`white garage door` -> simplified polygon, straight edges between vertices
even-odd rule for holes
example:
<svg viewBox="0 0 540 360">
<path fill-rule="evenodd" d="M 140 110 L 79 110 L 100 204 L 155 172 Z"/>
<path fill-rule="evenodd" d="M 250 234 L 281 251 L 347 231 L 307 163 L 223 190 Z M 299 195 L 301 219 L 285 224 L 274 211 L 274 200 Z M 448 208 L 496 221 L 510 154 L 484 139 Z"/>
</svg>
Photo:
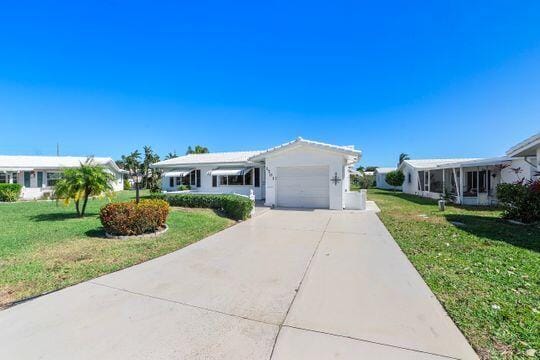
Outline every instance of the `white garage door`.
<svg viewBox="0 0 540 360">
<path fill-rule="evenodd" d="M 324 208 L 329 208 L 329 170 L 328 166 L 308 166 L 304 167 L 277 167 L 277 206 L 282 207 Z"/>
</svg>

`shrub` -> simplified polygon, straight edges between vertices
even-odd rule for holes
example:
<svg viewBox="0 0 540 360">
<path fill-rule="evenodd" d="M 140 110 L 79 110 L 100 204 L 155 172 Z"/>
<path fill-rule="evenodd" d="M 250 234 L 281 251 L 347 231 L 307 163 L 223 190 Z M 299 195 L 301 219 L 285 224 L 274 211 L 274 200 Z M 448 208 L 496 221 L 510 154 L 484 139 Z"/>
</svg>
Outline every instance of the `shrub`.
<svg viewBox="0 0 540 360">
<path fill-rule="evenodd" d="M 399 170 L 395 170 L 395 171 L 388 172 L 386 175 L 386 182 L 390 185 L 394 187 L 398 187 L 402 185 L 405 179 L 403 172 Z"/>
<path fill-rule="evenodd" d="M 169 205 L 166 201 L 154 199 L 152 200 L 143 200 L 138 204 L 132 202 L 110 203 L 102 207 L 100 211 L 100 220 L 107 233 L 114 235 L 137 235 L 154 232 L 164 227 L 169 211 Z"/>
<path fill-rule="evenodd" d="M 189 190 L 191 189 L 190 185 L 181 185 L 179 186 L 178 187 L 178 191 L 182 191 Z"/>
<path fill-rule="evenodd" d="M 129 181 L 125 179 L 123 183 L 123 190 L 131 190 L 131 183 Z"/>
<path fill-rule="evenodd" d="M 20 196 L 22 187 L 20 184 L 0 184 L 0 201 L 5 202 L 13 202 L 17 201 Z"/>
<path fill-rule="evenodd" d="M 497 185 L 497 195 L 499 202 L 503 208 L 503 217 L 509 219 L 518 220 L 525 223 L 531 223 L 540 220 L 540 180 L 536 180 L 525 183 L 518 183 L 510 184 L 506 183 Z"/>
<path fill-rule="evenodd" d="M 252 201 L 247 197 L 231 194 L 178 194 L 176 195 L 165 197 L 171 206 L 187 207 L 192 208 L 209 208 L 223 211 L 227 217 L 236 220 L 244 220 L 249 217 L 254 205 Z"/>
</svg>

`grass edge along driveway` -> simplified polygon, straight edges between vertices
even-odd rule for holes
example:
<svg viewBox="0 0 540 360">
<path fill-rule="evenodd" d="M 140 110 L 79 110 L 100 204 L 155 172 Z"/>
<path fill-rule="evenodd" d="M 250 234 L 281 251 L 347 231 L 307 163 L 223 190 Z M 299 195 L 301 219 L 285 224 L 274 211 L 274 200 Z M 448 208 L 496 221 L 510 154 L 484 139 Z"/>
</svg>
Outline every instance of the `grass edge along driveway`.
<svg viewBox="0 0 540 360">
<path fill-rule="evenodd" d="M 145 238 L 126 240 L 105 239 L 98 215 L 99 209 L 106 203 L 107 199 L 92 199 L 88 205 L 88 215 L 83 218 L 77 218 L 72 204 L 66 207 L 50 201 L 7 203 L 0 203 L 0 308 L 7 306 L 13 302 L 62 288 L 137 264 L 179 249 L 231 226 L 235 222 L 206 209 L 171 209 L 167 223 L 169 227 L 168 232 L 157 238 Z M 135 196 L 133 191 L 118 192 L 113 201 L 123 201 L 130 200 Z"/>
<path fill-rule="evenodd" d="M 381 209 L 379 216 L 399 245 L 443 305 L 448 313 L 483 359 L 535 359 L 540 353 L 540 227 L 515 225 L 500 219 L 500 211 L 496 209 L 448 206 L 446 212 L 438 212 L 436 201 L 402 193 L 373 189 L 369 189 L 368 198 L 375 201 Z"/>
</svg>

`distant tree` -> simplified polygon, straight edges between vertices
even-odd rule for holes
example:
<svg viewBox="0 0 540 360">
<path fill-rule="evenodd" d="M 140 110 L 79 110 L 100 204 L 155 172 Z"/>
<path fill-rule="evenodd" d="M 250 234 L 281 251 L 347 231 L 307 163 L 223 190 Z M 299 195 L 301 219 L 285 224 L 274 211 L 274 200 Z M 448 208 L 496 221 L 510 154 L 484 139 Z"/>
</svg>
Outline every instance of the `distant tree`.
<svg viewBox="0 0 540 360">
<path fill-rule="evenodd" d="M 357 169 L 357 171 L 362 172 L 364 172 L 365 171 L 363 166 L 358 166 Z"/>
<path fill-rule="evenodd" d="M 386 174 L 386 181 L 389 185 L 393 186 L 395 191 L 396 186 L 397 187 L 402 186 L 403 183 L 405 179 L 405 176 L 402 171 L 396 170 L 390 172 Z"/>
<path fill-rule="evenodd" d="M 379 167 L 375 166 L 367 166 L 365 169 L 366 172 L 373 172 Z"/>
<path fill-rule="evenodd" d="M 155 171 L 156 170 L 150 168 L 150 165 L 160 161 L 160 157 L 154 152 L 150 146 L 144 146 L 143 149 L 144 153 L 144 157 L 140 167 L 141 172 L 143 176 L 143 187 L 149 189 L 155 189 L 159 180 L 160 176 L 159 172 Z"/>
<path fill-rule="evenodd" d="M 410 160 L 410 159 L 409 155 L 405 153 L 401 153 L 399 156 L 399 159 L 398 166 L 402 164 L 402 162 L 406 160 Z"/>
<path fill-rule="evenodd" d="M 163 159 L 168 160 L 178 157 L 177 153 L 175 152 L 177 151 L 172 151 L 174 152 L 169 152 L 165 157 L 165 158 Z"/>
<path fill-rule="evenodd" d="M 187 148 L 186 154 L 196 154 L 209 153 L 209 149 L 205 147 L 198 145 L 196 145 L 194 149 L 190 146 L 188 146 L 188 150 Z"/>
<path fill-rule="evenodd" d="M 56 182 L 54 191 L 55 195 L 58 199 L 63 199 L 66 206 L 73 199 L 77 215 L 82 218 L 85 214 L 87 203 L 90 196 L 99 196 L 103 194 L 110 194 L 113 189 L 111 183 L 115 177 L 103 167 L 98 165 L 95 165 L 92 158 L 88 158 L 85 163 L 81 163 L 80 167 L 76 168 L 66 169 L 63 173 L 61 178 Z M 82 206 L 79 205 L 82 200 Z"/>
</svg>

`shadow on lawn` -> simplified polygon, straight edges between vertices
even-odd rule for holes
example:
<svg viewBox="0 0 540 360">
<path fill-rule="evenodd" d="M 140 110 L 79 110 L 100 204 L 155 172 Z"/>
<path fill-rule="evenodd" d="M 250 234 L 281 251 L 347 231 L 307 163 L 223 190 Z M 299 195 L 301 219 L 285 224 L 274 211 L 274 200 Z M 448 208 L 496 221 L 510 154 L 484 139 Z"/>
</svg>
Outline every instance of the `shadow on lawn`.
<svg viewBox="0 0 540 360">
<path fill-rule="evenodd" d="M 93 217 L 97 215 L 97 213 L 86 213 L 83 218 L 78 217 L 75 212 L 59 212 L 55 213 L 48 213 L 35 215 L 28 217 L 32 221 L 38 222 L 49 221 L 61 221 L 73 219 L 84 219 L 88 217 Z"/>
<path fill-rule="evenodd" d="M 457 226 L 462 230 L 478 237 L 485 238 L 495 241 L 501 241 L 519 247 L 538 252 L 540 252 L 540 228 L 533 225 L 517 225 L 511 224 L 499 218 L 474 215 L 454 214 L 444 214 L 445 218 L 450 222 L 457 222 L 465 225 Z"/>
<path fill-rule="evenodd" d="M 385 192 L 380 192 L 376 194 L 379 196 L 383 196 L 396 197 L 401 199 L 407 201 L 420 205 L 431 206 L 438 206 L 438 200 L 433 199 L 419 196 L 418 195 L 408 194 L 400 192 L 394 192 L 389 191 Z M 491 206 L 482 206 L 462 205 L 458 205 L 451 203 L 447 203 L 447 207 L 453 207 L 457 209 L 469 210 L 478 212 L 485 211 L 492 211 L 497 210 L 497 207 Z"/>
<path fill-rule="evenodd" d="M 103 227 L 99 227 L 101 228 L 92 229 L 85 232 L 85 235 L 92 238 L 106 238 L 105 233 L 105 231 Z"/>
</svg>

